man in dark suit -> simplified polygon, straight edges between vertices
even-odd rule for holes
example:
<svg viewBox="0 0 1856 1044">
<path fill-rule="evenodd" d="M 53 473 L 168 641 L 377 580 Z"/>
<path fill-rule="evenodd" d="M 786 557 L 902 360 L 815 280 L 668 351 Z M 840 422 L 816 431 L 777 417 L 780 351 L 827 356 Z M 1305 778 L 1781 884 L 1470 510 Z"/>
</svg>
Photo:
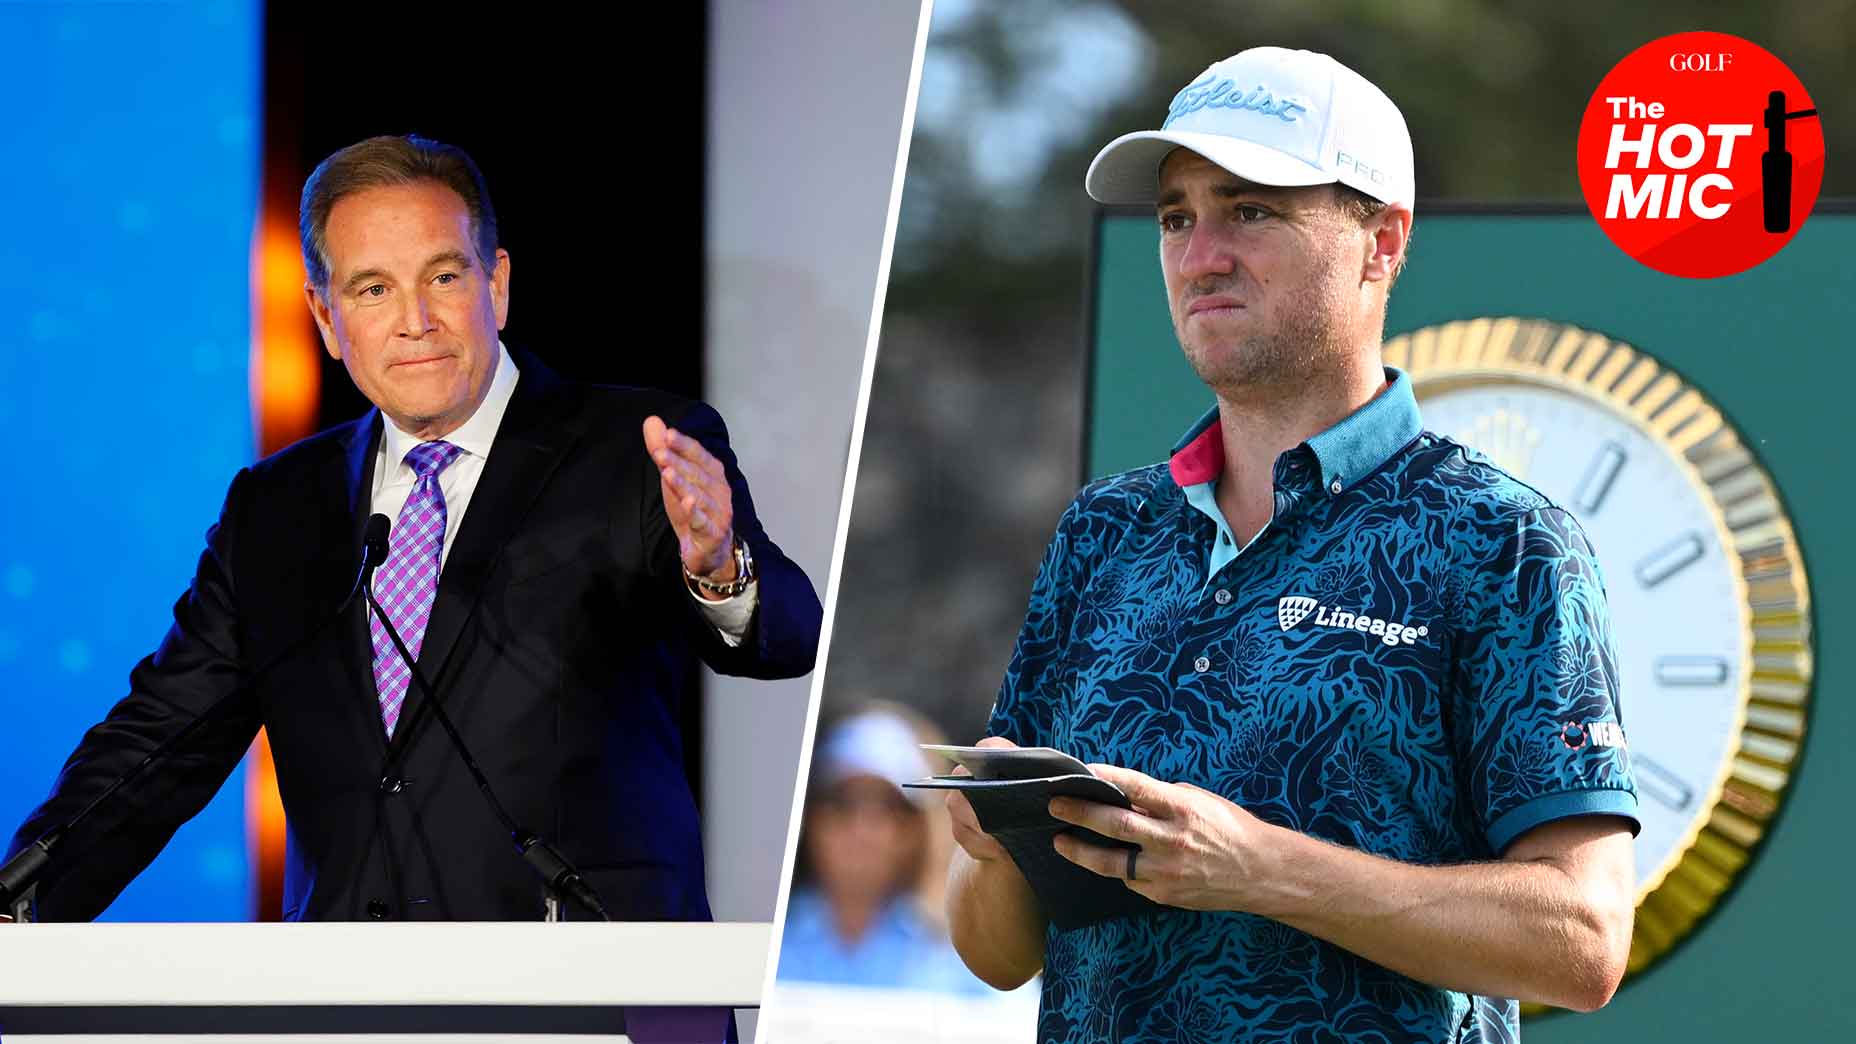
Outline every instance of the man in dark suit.
<svg viewBox="0 0 1856 1044">
<path fill-rule="evenodd" d="M 302 213 L 307 299 L 327 346 L 376 408 L 359 420 L 305 440 L 238 473 L 162 646 L 132 671 L 130 694 L 82 739 L 49 798 L 17 832 L 12 852 L 68 819 L 118 775 L 229 693 L 232 697 L 170 757 L 61 843 L 37 893 L 37 914 L 48 921 L 93 919 L 220 787 L 263 725 L 270 738 L 289 827 L 285 919 L 524 920 L 543 916 L 541 882 L 515 851 L 374 613 L 358 599 L 338 613 L 360 567 L 363 530 L 370 513 L 396 520 L 372 590 L 514 820 L 537 831 L 576 864 L 617 920 L 707 920 L 700 835 L 676 718 L 691 649 L 720 672 L 765 678 L 800 676 L 813 666 L 822 610 L 809 580 L 764 533 L 715 411 L 662 392 L 571 384 L 499 341 L 509 305 L 510 265 L 481 174 L 462 150 L 416 138 L 374 138 L 331 155 L 305 184 Z"/>
</svg>

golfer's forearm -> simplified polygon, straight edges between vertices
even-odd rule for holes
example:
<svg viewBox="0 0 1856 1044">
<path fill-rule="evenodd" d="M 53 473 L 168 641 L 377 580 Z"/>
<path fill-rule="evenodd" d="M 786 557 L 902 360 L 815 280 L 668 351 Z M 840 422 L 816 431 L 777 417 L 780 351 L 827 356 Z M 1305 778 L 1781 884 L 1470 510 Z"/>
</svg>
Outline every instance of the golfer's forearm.
<svg viewBox="0 0 1856 1044">
<path fill-rule="evenodd" d="M 950 932 L 953 944 L 970 970 L 979 978 L 998 989 L 1013 989 L 1031 979 L 1043 967 L 1046 924 L 1031 888 L 1010 860 L 979 861 L 957 848 L 950 865 L 947 898 Z"/>
<path fill-rule="evenodd" d="M 1628 897 L 1620 897 L 1625 914 L 1620 922 L 1615 903 L 1594 904 L 1562 870 L 1546 862 L 1501 862 L 1447 866 L 1414 866 L 1305 838 L 1285 880 L 1284 903 L 1271 916 L 1421 982 L 1476 994 L 1517 998 L 1581 1010 L 1601 1007 L 1615 990 L 1629 942 Z"/>
</svg>

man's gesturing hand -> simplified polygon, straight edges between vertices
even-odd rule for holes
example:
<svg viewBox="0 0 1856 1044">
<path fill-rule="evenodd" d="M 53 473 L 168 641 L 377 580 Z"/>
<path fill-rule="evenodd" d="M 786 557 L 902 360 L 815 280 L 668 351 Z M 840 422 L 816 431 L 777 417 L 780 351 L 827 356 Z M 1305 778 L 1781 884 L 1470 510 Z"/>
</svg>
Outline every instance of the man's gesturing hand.
<svg viewBox="0 0 1856 1044">
<path fill-rule="evenodd" d="M 1055 818 L 1112 837 L 1140 844 L 1134 879 L 1126 886 L 1159 903 L 1194 910 L 1237 910 L 1267 914 L 1272 884 L 1282 881 L 1271 864 L 1276 849 L 1271 843 L 1277 830 L 1226 799 L 1192 785 L 1166 783 L 1136 771 L 1092 763 L 1093 773 L 1119 786 L 1135 806 L 1133 810 L 1072 798 L 1053 798 L 1048 809 Z M 1061 834 L 1054 840 L 1060 855 L 1100 875 L 1127 880 L 1128 852 L 1092 844 Z"/>
<path fill-rule="evenodd" d="M 681 560 L 690 573 L 721 583 L 733 582 L 737 572 L 733 555 L 732 494 L 723 465 L 696 440 L 665 425 L 661 419 L 653 415 L 643 422 L 643 436 L 647 450 L 658 466 L 665 509 L 678 540 Z"/>
</svg>

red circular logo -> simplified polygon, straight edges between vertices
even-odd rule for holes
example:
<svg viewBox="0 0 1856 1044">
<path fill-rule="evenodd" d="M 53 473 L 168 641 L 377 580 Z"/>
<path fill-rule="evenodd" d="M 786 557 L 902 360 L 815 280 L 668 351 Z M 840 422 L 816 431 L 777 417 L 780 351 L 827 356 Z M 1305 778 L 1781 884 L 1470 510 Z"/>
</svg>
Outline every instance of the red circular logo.
<svg viewBox="0 0 1856 1044">
<path fill-rule="evenodd" d="M 1755 266 L 1784 247 L 1809 215 L 1822 183 L 1825 148 L 1821 121 L 1803 85 L 1782 61 L 1756 44 L 1728 34 L 1691 31 L 1654 40 L 1626 56 L 1604 77 L 1588 104 L 1580 129 L 1577 160 L 1583 195 L 1605 235 L 1633 258 L 1665 274 L 1696 278 L 1727 276 Z"/>
</svg>

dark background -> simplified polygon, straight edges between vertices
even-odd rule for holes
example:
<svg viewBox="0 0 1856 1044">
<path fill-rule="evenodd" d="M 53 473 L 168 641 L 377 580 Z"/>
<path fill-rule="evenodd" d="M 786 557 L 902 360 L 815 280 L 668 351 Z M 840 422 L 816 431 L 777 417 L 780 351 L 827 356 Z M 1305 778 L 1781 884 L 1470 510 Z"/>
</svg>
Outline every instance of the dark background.
<svg viewBox="0 0 1856 1044">
<path fill-rule="evenodd" d="M 483 172 L 497 217 L 500 243 L 511 254 L 511 305 L 503 340 L 573 380 L 658 387 L 695 398 L 703 395 L 707 4 L 629 5 L 599 13 L 546 4 L 499 6 L 491 19 L 470 8 L 466 18 L 422 6 L 375 5 L 345 13 L 305 4 L 272 2 L 265 8 L 262 212 L 295 223 L 304 181 L 321 161 L 342 147 L 379 134 L 416 134 L 464 148 Z M 326 354 L 306 307 L 299 318 L 319 349 L 320 381 L 313 431 L 349 421 L 370 408 L 339 361 Z M 703 770 L 701 672 L 691 670 L 682 717 L 688 779 L 700 806 Z M 260 857 L 258 917 L 279 917 L 279 852 L 266 847 Z M 303 432 L 266 446 L 269 453 Z"/>
<path fill-rule="evenodd" d="M 488 15 L 442 15 L 427 7 L 376 5 L 340 17 L 317 5 L 272 2 L 265 13 L 265 209 L 295 213 L 304 179 L 329 153 L 372 135 L 414 133 L 465 148 L 485 174 L 512 266 L 512 304 L 504 342 L 531 350 L 556 371 L 579 380 L 653 386 L 695 396 L 702 388 L 706 4 L 631 5 L 601 13 L 548 4 L 504 5 Z M 368 407 L 339 362 L 323 355 L 318 429 L 354 418 Z"/>
</svg>

